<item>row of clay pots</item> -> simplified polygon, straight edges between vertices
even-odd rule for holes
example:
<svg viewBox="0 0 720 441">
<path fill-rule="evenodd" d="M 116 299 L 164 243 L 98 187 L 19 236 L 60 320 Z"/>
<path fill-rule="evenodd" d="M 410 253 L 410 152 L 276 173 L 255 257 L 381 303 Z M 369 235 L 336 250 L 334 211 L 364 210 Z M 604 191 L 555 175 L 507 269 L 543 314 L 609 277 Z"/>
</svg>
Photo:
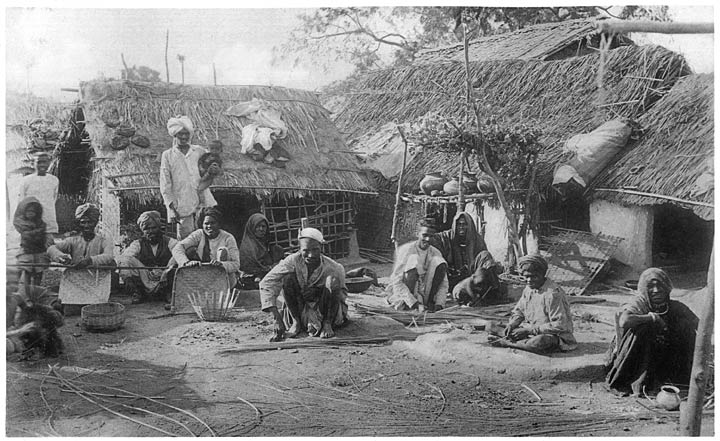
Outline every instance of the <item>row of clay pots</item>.
<svg viewBox="0 0 720 441">
<path fill-rule="evenodd" d="M 433 173 L 427 173 L 420 183 L 420 190 L 427 195 L 435 195 L 442 192 L 446 195 L 455 195 L 459 194 L 460 185 L 457 177 L 448 181 L 438 172 Z M 481 193 L 490 193 L 494 192 L 494 187 L 491 178 L 483 173 L 479 173 L 477 180 L 473 175 L 465 174 L 463 177 L 463 185 L 465 194 L 471 194 L 478 191 Z"/>
</svg>

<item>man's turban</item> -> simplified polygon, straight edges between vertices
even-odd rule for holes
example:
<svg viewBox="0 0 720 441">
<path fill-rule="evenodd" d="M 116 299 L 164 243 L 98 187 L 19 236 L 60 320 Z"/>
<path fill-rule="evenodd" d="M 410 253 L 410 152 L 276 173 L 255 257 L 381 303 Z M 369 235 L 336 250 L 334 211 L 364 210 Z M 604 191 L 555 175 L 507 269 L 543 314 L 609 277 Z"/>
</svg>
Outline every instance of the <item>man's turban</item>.
<svg viewBox="0 0 720 441">
<path fill-rule="evenodd" d="M 521 257 L 518 262 L 518 267 L 521 268 L 525 266 L 533 266 L 539 270 L 544 274 L 548 271 L 548 264 L 546 260 L 542 256 L 538 254 L 533 254 Z"/>
<path fill-rule="evenodd" d="M 97 206 L 91 203 L 86 203 L 77 207 L 75 211 L 75 219 L 79 220 L 84 217 L 88 218 L 94 222 L 98 222 L 100 215 L 100 211 Z"/>
<path fill-rule="evenodd" d="M 325 243 L 324 242 L 324 238 L 321 232 L 314 228 L 305 228 L 300 231 L 298 239 L 308 238 L 316 241 L 321 244 Z"/>
<path fill-rule="evenodd" d="M 167 123 L 167 129 L 169 134 L 174 137 L 177 133 L 184 129 L 185 129 L 192 134 L 194 130 L 193 124 L 190 119 L 186 116 L 178 116 L 169 119 Z"/>
<path fill-rule="evenodd" d="M 161 218 L 161 214 L 157 211 L 146 211 L 141 214 L 137 219 L 137 223 L 141 230 L 143 230 L 148 227 L 153 225 L 160 226 L 162 225 Z"/>
</svg>

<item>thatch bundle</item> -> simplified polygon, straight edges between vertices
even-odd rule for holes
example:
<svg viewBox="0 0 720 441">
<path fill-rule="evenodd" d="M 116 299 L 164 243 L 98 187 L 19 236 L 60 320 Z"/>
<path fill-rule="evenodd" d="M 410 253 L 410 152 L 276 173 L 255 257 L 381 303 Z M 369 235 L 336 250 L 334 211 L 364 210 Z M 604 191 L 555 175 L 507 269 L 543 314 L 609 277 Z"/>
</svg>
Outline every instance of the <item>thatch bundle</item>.
<svg viewBox="0 0 720 441">
<path fill-rule="evenodd" d="M 144 204 L 159 201 L 159 164 L 161 152 L 172 145 L 172 138 L 167 134 L 166 123 L 171 116 L 188 115 L 195 126 L 193 144 L 207 145 L 210 140 L 219 139 L 224 143 L 223 157 L 225 174 L 214 182 L 215 191 L 243 191 L 265 196 L 281 194 L 296 196 L 321 191 L 362 192 L 372 191 L 372 187 L 350 154 L 344 151 L 345 145 L 336 128 L 312 92 L 270 86 L 192 86 L 161 83 L 113 82 L 86 82 L 81 84 L 81 94 L 87 122 L 86 129 L 90 135 L 96 153 L 99 173 L 94 175 L 90 190 L 93 195 L 100 187 L 102 177 L 110 178 L 117 191 L 122 191 L 125 198 Z M 263 100 L 280 112 L 289 129 L 287 138 L 275 142 L 289 153 L 291 158 L 285 169 L 257 162 L 240 152 L 242 129 L 249 122 L 244 118 L 229 116 L 224 113 L 231 105 L 254 99 Z M 134 128 L 129 144 L 118 150 L 113 149 L 113 137 L 116 149 L 125 134 L 117 131 L 123 128 Z M 138 137 L 146 138 L 141 144 L 149 144 L 149 148 L 137 144 Z"/>
<path fill-rule="evenodd" d="M 698 195 L 694 187 L 697 179 L 705 173 L 713 174 L 714 134 L 714 116 L 713 77 L 711 73 L 684 77 L 650 110 L 639 119 L 640 124 L 647 129 L 643 138 L 611 168 L 606 170 L 593 182 L 593 187 L 617 189 L 630 188 L 639 191 L 712 204 L 714 199 L 714 190 L 711 185 L 708 191 Z M 596 191 L 593 197 L 625 204 L 642 205 L 665 203 L 667 200 L 644 196 L 606 191 Z M 699 216 L 706 219 L 713 219 L 713 208 L 705 206 L 687 205 Z"/>
<path fill-rule="evenodd" d="M 500 125 L 514 126 L 520 123 L 543 131 L 540 141 L 544 146 L 539 158 L 537 181 L 542 187 L 550 184 L 554 165 L 568 156 L 561 151 L 562 143 L 574 134 L 591 131 L 605 121 L 620 116 L 637 119 L 672 87 L 678 78 L 691 73 L 682 56 L 658 46 L 626 46 L 607 52 L 601 88 L 598 84 L 599 54 L 554 61 L 530 61 L 512 60 L 485 62 L 471 62 L 471 78 L 483 117 L 494 117 Z M 339 128 L 353 139 L 376 130 L 389 121 L 411 122 L 433 110 L 458 119 L 470 118 L 465 101 L 465 67 L 463 63 L 443 63 L 432 65 L 415 65 L 397 69 L 374 71 L 362 78 L 357 86 L 358 91 L 351 94 L 336 119 Z M 425 173 L 441 171 L 454 177 L 459 173 L 458 155 L 426 151 L 415 157 L 406 170 L 404 191 L 415 190 Z"/>
</svg>

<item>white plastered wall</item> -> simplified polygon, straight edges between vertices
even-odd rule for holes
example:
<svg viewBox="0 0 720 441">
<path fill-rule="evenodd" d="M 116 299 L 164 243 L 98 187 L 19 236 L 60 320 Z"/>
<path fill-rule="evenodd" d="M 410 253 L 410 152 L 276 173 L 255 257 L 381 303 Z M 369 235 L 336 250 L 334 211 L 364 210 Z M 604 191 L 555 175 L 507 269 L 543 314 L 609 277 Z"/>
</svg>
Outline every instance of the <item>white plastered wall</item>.
<svg viewBox="0 0 720 441">
<path fill-rule="evenodd" d="M 642 271 L 652 265 L 653 214 L 652 206 L 632 206 L 628 207 L 618 204 L 602 200 L 595 200 L 590 205 L 590 227 L 592 233 L 601 233 L 623 238 L 612 257 L 630 266 L 635 270 Z"/>
</svg>

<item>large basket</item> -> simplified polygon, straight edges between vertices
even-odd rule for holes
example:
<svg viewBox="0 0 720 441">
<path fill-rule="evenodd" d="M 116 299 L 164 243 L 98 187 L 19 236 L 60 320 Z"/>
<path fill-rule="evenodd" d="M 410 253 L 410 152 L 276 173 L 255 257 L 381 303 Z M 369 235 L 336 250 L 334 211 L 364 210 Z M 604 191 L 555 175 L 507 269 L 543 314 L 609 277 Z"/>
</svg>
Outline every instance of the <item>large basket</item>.
<svg viewBox="0 0 720 441">
<path fill-rule="evenodd" d="M 193 308 L 200 319 L 204 321 L 220 321 L 226 318 L 227 314 L 234 306 L 238 296 L 239 291 L 235 289 L 231 290 L 219 291 L 207 291 L 200 293 L 188 293 L 188 298 Z"/>
<path fill-rule="evenodd" d="M 119 329 L 124 325 L 125 319 L 124 313 L 125 307 L 118 303 L 111 302 L 83 306 L 81 310 L 81 323 L 82 327 L 91 332 L 110 332 Z"/>
<path fill-rule="evenodd" d="M 209 292 L 226 292 L 230 289 L 228 276 L 226 271 L 223 267 L 203 264 L 198 266 L 181 267 L 176 271 L 173 286 L 173 292 L 171 304 L 171 313 L 192 312 L 194 311 L 188 295 Z"/>
</svg>

